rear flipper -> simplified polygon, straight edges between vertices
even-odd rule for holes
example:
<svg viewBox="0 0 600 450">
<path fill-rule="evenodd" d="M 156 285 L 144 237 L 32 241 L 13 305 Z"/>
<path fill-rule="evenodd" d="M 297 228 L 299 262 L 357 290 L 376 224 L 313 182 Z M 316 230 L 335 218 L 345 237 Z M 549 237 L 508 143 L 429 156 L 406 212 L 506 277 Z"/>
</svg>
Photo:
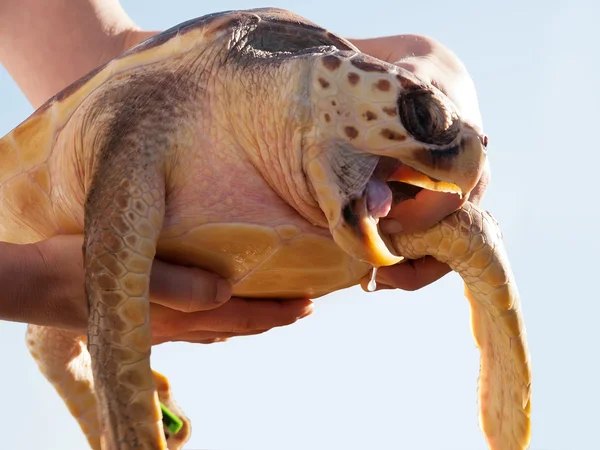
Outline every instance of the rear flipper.
<svg viewBox="0 0 600 450">
<path fill-rule="evenodd" d="M 69 331 L 33 325 L 27 327 L 26 342 L 29 350 L 40 370 L 62 398 L 70 412 L 77 421 L 90 446 L 94 450 L 101 450 L 101 437 L 90 357 L 86 347 L 86 341 L 84 337 Z M 160 402 L 182 421 L 182 428 L 175 434 L 170 433 L 165 425 L 165 433 L 169 450 L 180 450 L 189 439 L 191 435 L 191 426 L 190 422 L 173 398 L 168 380 L 165 376 L 153 370 L 154 381 L 156 385 Z"/>
<path fill-rule="evenodd" d="M 191 436 L 191 422 L 185 415 L 183 411 L 177 404 L 173 398 L 167 377 L 153 370 L 154 380 L 160 402 L 182 423 L 180 427 L 174 434 L 171 430 L 169 417 L 163 414 L 163 425 L 168 448 L 170 450 L 178 450 L 183 449 L 183 445 L 188 441 Z"/>
</svg>

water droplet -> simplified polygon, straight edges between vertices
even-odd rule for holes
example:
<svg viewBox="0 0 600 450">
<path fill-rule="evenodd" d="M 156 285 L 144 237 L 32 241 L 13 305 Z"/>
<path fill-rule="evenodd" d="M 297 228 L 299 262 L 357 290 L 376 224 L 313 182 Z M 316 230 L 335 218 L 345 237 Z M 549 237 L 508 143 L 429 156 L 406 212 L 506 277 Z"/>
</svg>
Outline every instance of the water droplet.
<svg viewBox="0 0 600 450">
<path fill-rule="evenodd" d="M 371 292 L 375 291 L 377 286 L 376 277 L 377 271 L 377 267 L 373 267 L 373 268 L 370 281 L 369 282 L 367 288 L 368 291 Z"/>
</svg>

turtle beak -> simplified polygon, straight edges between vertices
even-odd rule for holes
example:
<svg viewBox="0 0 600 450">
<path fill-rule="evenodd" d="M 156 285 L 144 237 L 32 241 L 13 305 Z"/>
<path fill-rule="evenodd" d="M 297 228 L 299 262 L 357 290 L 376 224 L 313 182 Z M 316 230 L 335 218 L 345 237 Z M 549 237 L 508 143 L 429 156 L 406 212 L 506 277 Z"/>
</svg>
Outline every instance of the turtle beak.
<svg viewBox="0 0 600 450">
<path fill-rule="evenodd" d="M 399 181 L 429 190 L 440 192 L 448 192 L 458 194 L 462 197 L 466 197 L 474 189 L 480 178 L 484 169 L 487 156 L 484 144 L 486 137 L 471 133 L 465 133 L 457 145 L 442 150 L 423 147 L 408 152 L 404 152 L 400 155 L 393 155 L 403 163 L 388 179 L 388 181 Z"/>
</svg>

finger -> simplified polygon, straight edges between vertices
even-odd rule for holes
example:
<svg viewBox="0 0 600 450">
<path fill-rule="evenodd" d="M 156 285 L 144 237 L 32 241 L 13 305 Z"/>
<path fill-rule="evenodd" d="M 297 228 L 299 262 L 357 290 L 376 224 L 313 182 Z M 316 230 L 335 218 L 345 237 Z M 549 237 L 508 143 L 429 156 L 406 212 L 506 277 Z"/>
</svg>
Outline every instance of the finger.
<svg viewBox="0 0 600 450">
<path fill-rule="evenodd" d="M 212 338 L 200 339 L 202 338 L 191 340 L 179 340 L 179 342 L 183 342 L 197 344 L 211 344 L 215 343 L 226 342 L 229 338 L 221 337 L 216 337 Z M 152 342 L 152 346 L 155 346 L 167 343 L 178 342 L 177 340 L 173 340 L 168 337 L 164 336 L 158 337 L 153 337 Z"/>
<path fill-rule="evenodd" d="M 159 335 L 173 335 L 186 332 L 199 331 L 228 332 L 238 334 L 266 330 L 291 324 L 313 312 L 313 303 L 307 299 L 274 300 L 252 299 L 242 299 L 234 297 L 219 308 L 192 313 L 184 313 L 155 304 L 151 304 L 151 320 Z"/>
<path fill-rule="evenodd" d="M 422 190 L 417 194 L 415 198 L 403 201 L 394 206 L 385 219 L 380 219 L 380 226 L 382 231 L 386 233 L 411 233 L 426 230 L 438 223 L 444 218 L 458 209 L 465 203 L 466 198 L 461 198 L 456 194 L 437 192 L 426 190 Z"/>
<path fill-rule="evenodd" d="M 382 283 L 383 285 L 408 291 L 414 291 L 426 286 L 436 281 L 451 271 L 451 268 L 446 264 L 440 262 L 430 256 L 415 260 L 411 260 L 391 266 L 379 268 L 377 274 L 377 281 Z"/>
<path fill-rule="evenodd" d="M 202 270 L 169 264 L 156 259 L 153 264 L 150 285 L 151 301 L 169 308 L 188 313 L 212 309 L 220 306 L 230 298 L 232 292 L 230 283 L 216 275 Z"/>
<path fill-rule="evenodd" d="M 371 279 L 371 275 L 369 274 L 361 279 L 360 284 L 361 288 L 366 292 L 372 292 L 368 290 L 368 285 Z M 395 287 L 387 285 L 381 282 L 377 281 L 375 291 L 384 290 L 389 290 L 396 289 Z"/>
<path fill-rule="evenodd" d="M 262 334 L 270 330 L 260 330 L 252 332 L 240 333 L 210 332 L 204 331 L 195 331 L 182 333 L 172 336 L 156 336 L 153 340 L 153 345 L 157 345 L 168 342 L 177 342 L 198 343 L 203 344 L 220 342 L 224 342 L 231 338 L 235 337 L 257 335 Z"/>
</svg>

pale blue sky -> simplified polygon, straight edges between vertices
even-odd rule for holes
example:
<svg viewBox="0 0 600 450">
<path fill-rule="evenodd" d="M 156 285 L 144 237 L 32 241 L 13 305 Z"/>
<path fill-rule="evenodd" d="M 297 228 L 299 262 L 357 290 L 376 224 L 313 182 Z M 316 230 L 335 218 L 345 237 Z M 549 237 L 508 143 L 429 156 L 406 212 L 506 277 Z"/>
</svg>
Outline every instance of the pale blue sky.
<svg viewBox="0 0 600 450">
<path fill-rule="evenodd" d="M 464 61 L 477 84 L 494 176 L 484 204 L 499 220 L 521 292 L 533 363 L 533 436 L 531 450 L 581 450 L 599 448 L 600 398 L 598 259 L 600 248 L 597 185 L 600 149 L 598 138 L 599 73 L 597 28 L 600 21 L 600 7 L 591 0 L 480 2 L 467 0 L 412 2 L 381 0 L 362 4 L 339 1 L 281 1 L 262 4 L 255 1 L 128 1 L 121 2 L 135 21 L 146 29 L 165 29 L 184 20 L 220 10 L 269 6 L 288 8 L 347 37 L 369 37 L 410 32 L 431 35 L 452 48 Z M 477 421 L 476 390 L 479 356 L 471 337 L 468 308 L 460 278 L 454 274 L 414 294 L 402 291 L 367 294 L 356 287 L 318 300 L 314 315 L 294 325 L 265 334 L 210 346 L 170 344 L 153 349 L 153 366 L 170 377 L 179 402 L 193 420 L 195 432 L 188 449 L 357 449 L 482 450 L 486 448 Z M 52 388 L 38 372 L 24 345 L 24 325 L 0 323 L 0 357 L 2 361 L 2 448 L 17 450 L 77 450 L 86 448 L 83 436 Z M 32 109 L 6 73 L 0 67 L 0 134 L 7 132 L 30 113 Z"/>
</svg>

